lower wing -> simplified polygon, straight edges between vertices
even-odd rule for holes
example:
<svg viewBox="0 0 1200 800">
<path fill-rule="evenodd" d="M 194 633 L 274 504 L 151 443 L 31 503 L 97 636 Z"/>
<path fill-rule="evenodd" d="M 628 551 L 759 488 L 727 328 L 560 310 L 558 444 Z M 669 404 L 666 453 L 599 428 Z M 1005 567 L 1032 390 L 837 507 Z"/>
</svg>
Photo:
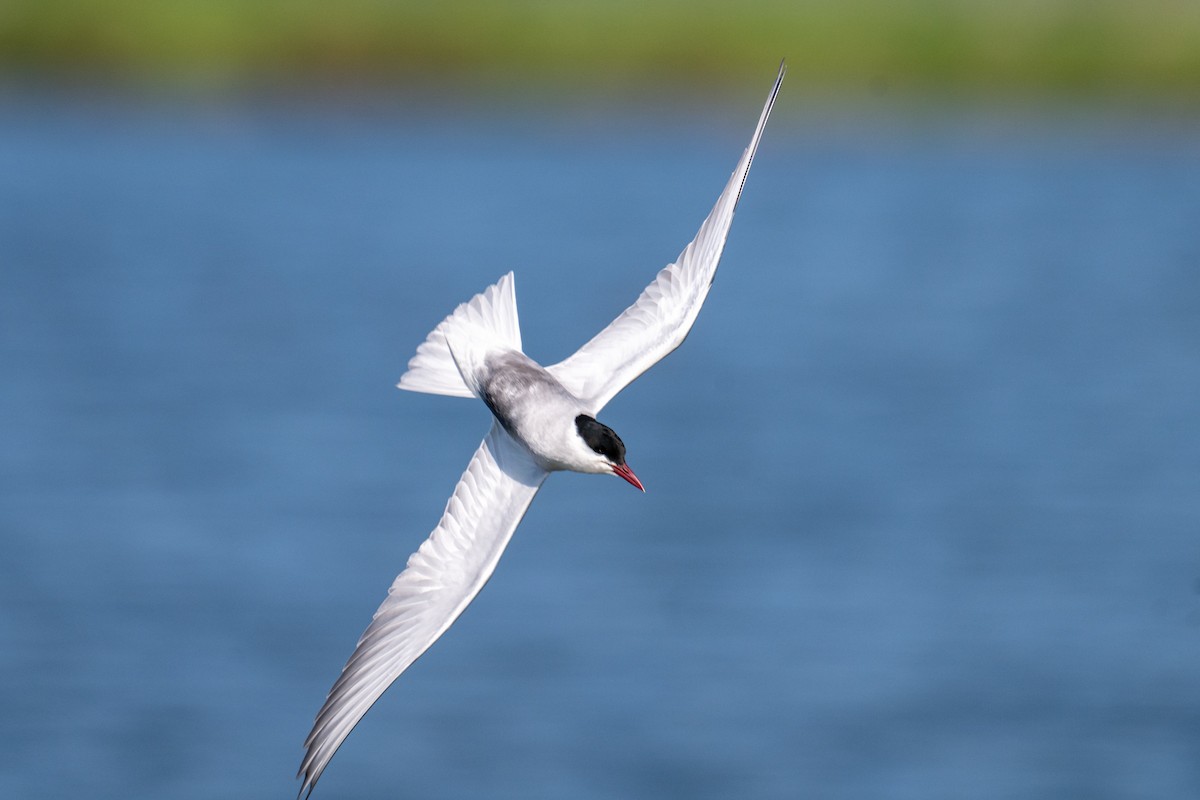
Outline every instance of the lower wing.
<svg viewBox="0 0 1200 800">
<path fill-rule="evenodd" d="M 311 790 L 343 741 L 385 689 L 449 628 L 488 580 L 513 533 L 548 473 L 536 465 L 522 446 L 518 444 L 495 422 L 462 475 L 441 519 L 431 535 L 409 559 L 405 570 L 397 577 L 327 697 L 306 740 L 306 753 L 297 777 L 303 777 L 302 795 Z"/>
</svg>

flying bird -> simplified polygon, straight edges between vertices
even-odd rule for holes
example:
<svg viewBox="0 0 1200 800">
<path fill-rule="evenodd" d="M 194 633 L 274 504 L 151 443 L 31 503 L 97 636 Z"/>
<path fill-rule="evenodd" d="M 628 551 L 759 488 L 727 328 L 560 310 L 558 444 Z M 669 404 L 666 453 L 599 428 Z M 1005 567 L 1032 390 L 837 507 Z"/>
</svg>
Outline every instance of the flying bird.
<svg viewBox="0 0 1200 800">
<path fill-rule="evenodd" d="M 742 189 L 785 74 L 783 62 L 748 145 L 711 212 L 675 262 L 662 269 L 631 306 L 565 361 L 544 368 L 523 353 L 511 271 L 446 317 L 417 349 L 398 385 L 402 390 L 481 399 L 493 415 L 493 424 L 462 475 L 437 526 L 395 580 L 328 695 L 305 742 L 306 751 L 297 777 L 303 779 L 300 795 L 309 795 L 340 745 L 381 694 L 448 629 L 486 583 L 536 493 L 550 473 L 559 470 L 616 475 L 644 492 L 644 487 L 627 462 L 624 442 L 596 416 L 619 391 L 681 344 L 690 331 L 711 286 Z"/>
</svg>

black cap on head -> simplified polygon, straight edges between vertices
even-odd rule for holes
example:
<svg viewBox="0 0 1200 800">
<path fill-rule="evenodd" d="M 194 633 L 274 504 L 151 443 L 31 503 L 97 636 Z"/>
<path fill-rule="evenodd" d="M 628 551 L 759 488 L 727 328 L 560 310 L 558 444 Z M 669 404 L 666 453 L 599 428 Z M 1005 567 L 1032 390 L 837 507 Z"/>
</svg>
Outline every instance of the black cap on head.
<svg viewBox="0 0 1200 800">
<path fill-rule="evenodd" d="M 588 415 L 578 415 L 575 420 L 578 433 L 588 446 L 595 452 L 608 458 L 613 464 L 620 465 L 624 464 L 625 458 L 625 446 L 621 440 L 614 431 Z"/>
</svg>

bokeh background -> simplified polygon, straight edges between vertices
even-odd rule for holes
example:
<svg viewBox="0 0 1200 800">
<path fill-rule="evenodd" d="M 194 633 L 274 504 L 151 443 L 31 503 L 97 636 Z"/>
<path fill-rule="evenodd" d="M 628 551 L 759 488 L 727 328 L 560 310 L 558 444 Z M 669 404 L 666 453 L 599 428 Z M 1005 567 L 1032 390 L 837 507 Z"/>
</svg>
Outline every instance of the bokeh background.
<svg viewBox="0 0 1200 800">
<path fill-rule="evenodd" d="M 454 306 L 513 268 L 528 353 L 547 364 L 564 357 L 617 314 L 696 231 L 745 145 L 781 56 L 790 72 L 749 182 L 714 291 L 686 345 L 634 384 L 606 410 L 649 494 L 614 480 L 559 474 L 548 480 L 488 588 L 449 633 L 384 696 L 331 764 L 316 797 L 543 798 L 1197 798 L 1200 788 L 1200 5 L 1186 0 L 986 3 L 979 0 L 807 2 L 371 2 L 9 0 L 0 4 L 0 797 L 292 797 L 303 738 L 323 697 L 396 572 L 432 527 L 489 419 L 477 402 L 399 393 L 392 387 L 419 341 Z"/>
</svg>

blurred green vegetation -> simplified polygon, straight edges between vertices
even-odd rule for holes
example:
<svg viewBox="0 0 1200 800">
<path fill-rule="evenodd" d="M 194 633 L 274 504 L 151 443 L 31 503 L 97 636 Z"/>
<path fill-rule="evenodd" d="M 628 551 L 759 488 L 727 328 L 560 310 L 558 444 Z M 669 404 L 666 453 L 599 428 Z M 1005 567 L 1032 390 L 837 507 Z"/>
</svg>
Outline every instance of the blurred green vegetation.
<svg viewBox="0 0 1200 800">
<path fill-rule="evenodd" d="M 516 83 L 592 80 L 622 87 L 648 80 L 734 82 L 769 71 L 779 57 L 787 56 L 792 85 L 801 82 L 823 90 L 887 88 L 975 92 L 1001 91 L 1169 96 L 1200 103 L 1200 0 L 871 0 L 753 0 L 741 3 L 711 0 L 462 0 L 443 3 L 371 0 L 0 0 L 0 74 L 220 85 L 262 81 L 297 83 L 326 79 L 418 83 L 426 79 Z"/>
</svg>

